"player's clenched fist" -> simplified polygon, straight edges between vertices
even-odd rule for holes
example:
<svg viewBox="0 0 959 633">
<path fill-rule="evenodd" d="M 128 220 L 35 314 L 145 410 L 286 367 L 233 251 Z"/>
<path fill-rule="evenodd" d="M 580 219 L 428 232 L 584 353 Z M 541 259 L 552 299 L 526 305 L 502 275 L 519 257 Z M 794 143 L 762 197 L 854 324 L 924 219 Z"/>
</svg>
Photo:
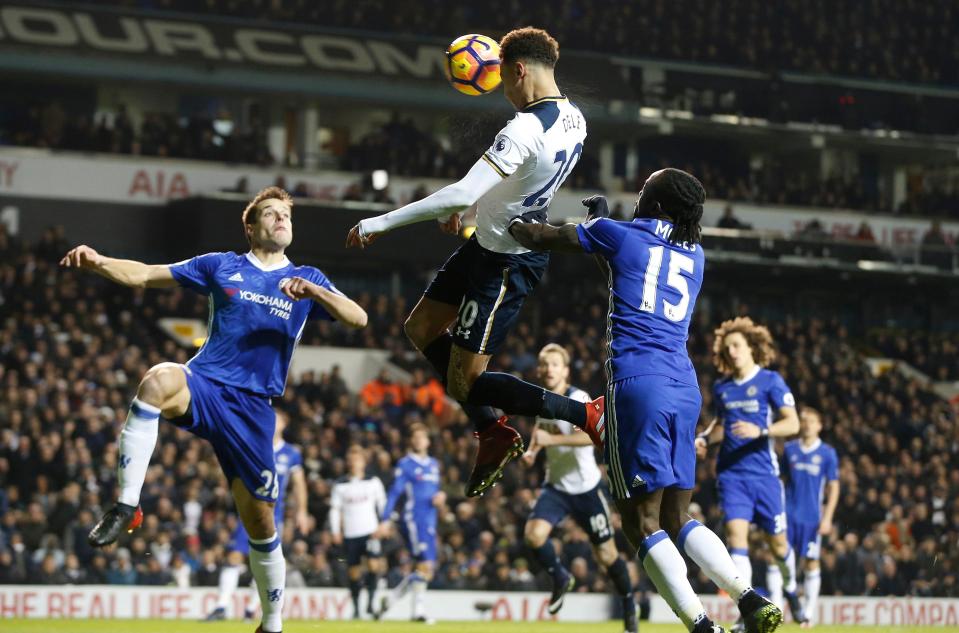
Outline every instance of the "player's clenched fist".
<svg viewBox="0 0 959 633">
<path fill-rule="evenodd" d="M 97 251 L 90 247 L 85 245 L 80 245 L 70 250 L 60 261 L 60 265 L 67 267 L 86 268 L 94 268 L 100 264 L 101 257 Z"/>
<path fill-rule="evenodd" d="M 294 300 L 298 300 L 306 298 L 312 298 L 318 295 L 318 286 L 303 278 L 299 277 L 293 277 L 282 286 L 281 290 L 285 295 Z"/>
</svg>

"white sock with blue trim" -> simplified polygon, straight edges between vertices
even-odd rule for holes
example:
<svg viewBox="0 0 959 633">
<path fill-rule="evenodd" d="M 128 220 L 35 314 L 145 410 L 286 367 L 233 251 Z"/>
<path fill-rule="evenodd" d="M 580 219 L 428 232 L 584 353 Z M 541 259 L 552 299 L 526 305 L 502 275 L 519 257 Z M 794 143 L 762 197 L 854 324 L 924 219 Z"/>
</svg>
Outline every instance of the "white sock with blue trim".
<svg viewBox="0 0 959 633">
<path fill-rule="evenodd" d="M 118 444 L 118 464 L 117 468 L 119 493 L 118 502 L 131 506 L 138 506 L 141 491 L 158 436 L 158 421 L 160 414 L 159 408 L 134 398 L 131 404 L 127 419 L 121 432 Z"/>
<path fill-rule="evenodd" d="M 809 618 L 811 623 L 815 621 L 818 614 L 816 612 L 821 586 L 821 571 L 818 569 L 811 571 L 807 571 L 805 576 L 804 583 L 805 602 L 804 611 L 807 618 Z"/>
<path fill-rule="evenodd" d="M 705 616 L 704 606 L 689 583 L 687 566 L 682 556 L 665 531 L 659 530 L 643 540 L 639 548 L 639 556 L 647 573 L 662 597 L 682 621 L 688 630 L 692 630 L 696 621 Z"/>
<path fill-rule="evenodd" d="M 284 598 L 286 574 L 286 566 L 278 536 L 275 532 L 272 537 L 260 540 L 249 538 L 250 547 L 249 558 L 251 572 L 255 580 L 262 608 L 262 614 L 261 625 L 264 633 L 275 633 L 282 630 L 282 610 Z"/>
<path fill-rule="evenodd" d="M 747 548 L 730 548 L 729 553 L 731 559 L 737 568 L 741 577 L 749 584 L 752 585 L 752 574 L 753 574 L 751 562 Z"/>
<path fill-rule="evenodd" d="M 677 546 L 688 555 L 716 585 L 725 591 L 736 603 L 742 595 L 752 587 L 750 581 L 742 576 L 741 571 L 733 561 L 719 537 L 696 520 L 690 520 L 681 529 L 677 539 Z"/>
</svg>

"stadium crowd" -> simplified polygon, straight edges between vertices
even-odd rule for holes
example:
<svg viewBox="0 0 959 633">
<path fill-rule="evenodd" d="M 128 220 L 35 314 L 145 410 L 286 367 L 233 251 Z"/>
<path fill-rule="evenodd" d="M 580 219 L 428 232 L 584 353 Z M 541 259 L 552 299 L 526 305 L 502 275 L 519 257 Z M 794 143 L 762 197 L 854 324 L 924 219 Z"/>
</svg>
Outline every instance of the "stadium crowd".
<svg viewBox="0 0 959 633">
<path fill-rule="evenodd" d="M 93 551 L 85 535 L 115 494 L 116 436 L 142 372 L 161 360 L 185 361 L 191 353 L 163 335 L 154 323 L 161 315 L 205 316 L 206 301 L 182 290 L 142 292 L 113 286 L 94 276 L 62 271 L 55 263 L 67 247 L 62 235 L 52 229 L 37 244 L 23 244 L 0 230 L 0 528 L 0 583 L 77 583 L 215 585 L 235 518 L 228 490 L 209 444 L 164 424 L 142 496 L 146 524 L 114 552 Z M 959 596 L 959 472 L 953 467 L 959 454 L 957 418 L 945 402 L 893 373 L 876 378 L 866 371 L 845 329 L 834 322 L 785 320 L 771 324 L 782 353 L 777 364 L 800 401 L 826 412 L 826 438 L 840 450 L 842 494 L 833 532 L 823 547 L 823 594 Z M 356 442 L 370 449 L 370 472 L 390 484 L 393 464 L 406 452 L 405 426 L 415 420 L 426 420 L 434 430 L 432 453 L 440 459 L 447 502 L 440 512 L 440 562 L 434 588 L 547 588 L 548 581 L 523 550 L 522 528 L 541 478 L 541 470 L 512 465 L 502 484 L 478 501 L 463 498 L 463 485 L 475 447 L 470 426 L 458 408 L 450 405 L 403 339 L 400 324 L 408 306 L 402 299 L 366 295 L 360 299 L 371 316 L 368 329 L 352 332 L 327 323 L 310 324 L 302 342 L 384 348 L 413 373 L 412 382 L 397 384 L 384 375 L 352 394 L 337 371 L 299 375 L 275 405 L 292 414 L 286 438 L 302 447 L 309 488 L 310 531 L 302 535 L 287 520 L 282 538 L 289 562 L 289 586 L 345 586 L 344 556 L 326 530 L 331 482 L 345 472 L 345 447 Z M 564 343 L 573 354 L 573 383 L 599 394 L 605 378 L 596 349 L 606 305 L 605 287 L 590 283 L 564 283 L 562 293 L 551 293 L 548 281 L 495 361 L 496 368 L 533 377 L 538 348 L 549 340 Z M 608 582 L 595 565 L 585 533 L 570 523 L 556 535 L 564 561 L 578 578 L 580 591 L 606 591 Z M 710 358 L 712 322 L 701 312 L 689 346 L 701 375 L 707 413 L 713 374 Z M 712 461 L 702 463 L 694 511 L 713 527 L 720 527 Z M 411 567 L 410 554 L 396 535 L 385 540 L 392 583 Z M 715 318 L 738 311 L 711 296 Z M 698 573 L 695 586 L 702 591 L 714 590 Z M 756 560 L 756 583 L 762 586 L 762 560 Z M 521 430 L 528 435 L 532 420 L 518 420 Z M 628 551 L 621 533 L 616 534 L 622 551 Z"/>
<path fill-rule="evenodd" d="M 959 79 L 959 50 L 953 36 L 957 9 L 952 3 L 915 0 L 877 0 L 868 3 L 789 0 L 773 4 L 757 0 L 743 0 L 723 4 L 700 0 L 680 3 L 658 0 L 639 4 L 619 3 L 613 20 L 606 4 L 579 0 L 564 0 L 560 3 L 519 0 L 489 0 L 485 3 L 450 6 L 437 0 L 332 0 L 317 3 L 304 0 L 208 0 L 200 4 L 189 0 L 97 0 L 100 4 L 225 15 L 405 34 L 448 36 L 452 33 L 490 32 L 503 33 L 519 24 L 538 24 L 550 30 L 567 48 L 744 67 L 766 71 L 776 69 L 922 83 L 955 84 Z"/>
<path fill-rule="evenodd" d="M 130 155 L 181 158 L 236 163 L 268 165 L 274 162 L 266 144 L 266 130 L 259 117 L 254 117 L 245 130 L 236 129 L 230 115 L 224 112 L 216 118 L 205 116 L 178 117 L 170 112 L 147 112 L 139 123 L 131 117 L 125 105 L 121 104 L 111 111 L 99 111 L 95 114 L 73 108 L 53 100 L 36 102 L 24 107 L 10 106 L 0 120 L 0 144 L 80 151 L 88 151 Z"/>
</svg>

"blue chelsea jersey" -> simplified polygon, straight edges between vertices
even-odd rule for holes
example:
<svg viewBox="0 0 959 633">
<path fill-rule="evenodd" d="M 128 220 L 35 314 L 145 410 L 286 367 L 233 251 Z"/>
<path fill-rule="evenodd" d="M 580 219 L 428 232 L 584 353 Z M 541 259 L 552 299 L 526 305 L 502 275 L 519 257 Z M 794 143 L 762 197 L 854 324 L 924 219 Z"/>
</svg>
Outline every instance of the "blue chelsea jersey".
<svg viewBox="0 0 959 633">
<path fill-rule="evenodd" d="M 689 385 L 698 386 L 696 374 L 686 348 L 690 320 L 703 282 L 705 255 L 701 245 L 677 244 L 668 241 L 674 226 L 665 220 L 639 218 L 629 222 L 602 218 L 576 226 L 579 242 L 585 252 L 600 255 L 608 262 L 610 291 L 609 315 L 607 325 L 607 374 L 613 382 L 636 376 L 654 374 L 666 376 Z"/>
<path fill-rule="evenodd" d="M 428 456 L 422 458 L 411 453 L 398 461 L 394 474 L 394 480 L 389 491 L 383 513 L 383 518 L 389 518 L 401 496 L 405 497 L 403 512 L 406 519 L 412 519 L 419 523 L 435 523 L 437 515 L 433 499 L 440 489 L 440 469 L 438 460 Z"/>
<path fill-rule="evenodd" d="M 753 439 L 741 439 L 734 436 L 730 428 L 736 421 L 747 421 L 767 430 L 776 419 L 781 407 L 795 407 L 795 400 L 784 380 L 777 372 L 757 367 L 754 373 L 744 380 L 738 381 L 730 377 L 716 382 L 714 388 L 714 403 L 716 414 L 724 426 L 724 438 L 720 449 L 717 469 L 720 474 L 726 473 L 738 475 L 779 475 L 779 462 L 774 450 L 774 439 L 769 437 L 761 437 Z"/>
<path fill-rule="evenodd" d="M 820 522 L 826 482 L 838 480 L 838 455 L 833 447 L 817 439 L 810 448 L 804 448 L 799 440 L 790 441 L 785 445 L 784 456 L 784 468 L 788 477 L 786 489 L 786 508 L 790 521 L 806 524 L 816 524 Z"/>
<path fill-rule="evenodd" d="M 171 273 L 179 284 L 209 297 L 210 309 L 208 338 L 201 349 L 188 363 L 191 369 L 212 380 L 267 396 L 283 394 L 292 355 L 308 318 L 334 319 L 321 305 L 311 300 L 292 301 L 280 289 L 291 277 L 301 277 L 328 289 L 338 292 L 322 272 L 313 267 L 293 265 L 288 259 L 271 266 L 264 266 L 251 252 L 244 255 L 228 252 L 201 255 L 170 266 Z"/>
<path fill-rule="evenodd" d="M 283 521 L 286 495 L 291 475 L 296 469 L 302 469 L 303 464 L 302 455 L 299 449 L 285 442 L 274 446 L 274 456 L 277 484 L 279 493 L 275 503 L 274 511 L 276 523 L 280 525 Z"/>
</svg>

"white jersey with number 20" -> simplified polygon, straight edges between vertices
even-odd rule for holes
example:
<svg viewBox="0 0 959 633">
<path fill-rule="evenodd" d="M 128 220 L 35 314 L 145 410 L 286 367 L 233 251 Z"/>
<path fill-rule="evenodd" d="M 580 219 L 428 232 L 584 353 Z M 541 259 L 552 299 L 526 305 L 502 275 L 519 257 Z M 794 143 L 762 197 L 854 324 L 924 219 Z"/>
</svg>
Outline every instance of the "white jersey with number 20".
<svg viewBox="0 0 959 633">
<path fill-rule="evenodd" d="M 480 245 L 488 250 L 503 253 L 516 254 L 529 252 L 514 240 L 507 230 L 509 222 L 514 216 L 529 214 L 537 220 L 545 222 L 545 211 L 555 193 L 572 170 L 581 156 L 586 135 L 586 122 L 578 107 L 564 97 L 548 97 L 534 101 L 516 113 L 515 117 L 501 130 L 482 158 L 504 179 L 478 200 L 476 235 Z"/>
</svg>

